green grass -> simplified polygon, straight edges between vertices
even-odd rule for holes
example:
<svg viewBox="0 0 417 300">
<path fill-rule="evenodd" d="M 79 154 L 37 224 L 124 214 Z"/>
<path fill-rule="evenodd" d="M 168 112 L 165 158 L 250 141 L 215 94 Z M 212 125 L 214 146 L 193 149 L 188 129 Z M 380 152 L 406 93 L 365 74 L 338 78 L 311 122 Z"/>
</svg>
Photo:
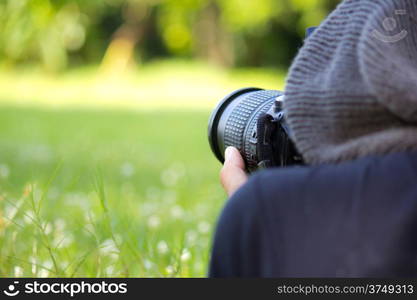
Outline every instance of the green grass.
<svg viewBox="0 0 417 300">
<path fill-rule="evenodd" d="M 81 107 L 86 108 L 129 109 L 144 110 L 167 109 L 179 109 L 187 110 L 191 109 L 210 110 L 225 95 L 236 89 L 244 87 L 257 87 L 267 89 L 282 89 L 284 81 L 284 73 L 276 70 L 252 69 L 227 70 L 196 62 L 164 61 L 141 66 L 123 74 L 114 74 L 102 72 L 94 68 L 85 68 L 72 70 L 60 75 L 52 74 L 42 74 L 32 69 L 0 70 L 0 103 L 15 105 L 34 105 L 46 107 L 65 108 Z"/>
<path fill-rule="evenodd" d="M 14 108 L 2 107 L 0 111 L 0 139 L 1 207 L 3 220 L 0 230 L 0 276 L 22 275 L 27 276 L 205 276 L 212 226 L 224 200 L 224 195 L 218 184 L 217 173 L 219 165 L 212 156 L 207 145 L 205 128 L 208 114 L 200 112 L 154 112 L 66 111 Z"/>
<path fill-rule="evenodd" d="M 206 275 L 213 229 L 226 197 L 219 184 L 218 173 L 220 166 L 210 151 L 207 140 L 207 122 L 211 109 L 221 96 L 237 87 L 265 83 L 262 87 L 272 87 L 275 79 L 282 84 L 282 77 L 271 71 L 227 71 L 196 65 L 169 62 L 145 67 L 140 71 L 114 81 L 108 90 L 109 95 L 95 93 L 94 83 L 104 88 L 108 82 L 91 70 L 76 70 L 58 77 L 36 73 L 11 71 L 0 73 L 0 277 L 8 276 L 165 277 L 201 277 Z M 178 83 L 175 88 L 168 88 L 174 83 Z"/>
</svg>

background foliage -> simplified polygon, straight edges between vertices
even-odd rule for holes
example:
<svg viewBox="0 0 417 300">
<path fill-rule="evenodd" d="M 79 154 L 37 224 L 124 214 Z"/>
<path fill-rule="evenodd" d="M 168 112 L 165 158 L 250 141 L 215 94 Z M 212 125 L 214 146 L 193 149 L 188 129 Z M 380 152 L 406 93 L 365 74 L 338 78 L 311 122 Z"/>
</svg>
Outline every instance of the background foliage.
<svg viewBox="0 0 417 300">
<path fill-rule="evenodd" d="M 300 44 L 306 27 L 318 25 L 332 8 L 337 4 L 336 0 L 141 0 L 0 0 L 0 54 L 4 64 L 32 63 L 40 63 L 49 70 L 61 70 L 68 66 L 72 66 L 104 62 L 110 67 L 117 65 L 122 68 L 131 61 L 145 62 L 151 59 L 165 57 L 200 58 L 226 66 L 254 66 L 287 67 Z"/>
</svg>

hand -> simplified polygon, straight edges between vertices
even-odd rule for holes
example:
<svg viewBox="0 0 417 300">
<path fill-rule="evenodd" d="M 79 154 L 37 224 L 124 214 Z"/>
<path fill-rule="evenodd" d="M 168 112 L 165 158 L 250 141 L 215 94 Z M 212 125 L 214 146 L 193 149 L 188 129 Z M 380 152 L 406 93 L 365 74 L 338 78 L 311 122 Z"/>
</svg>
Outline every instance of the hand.
<svg viewBox="0 0 417 300">
<path fill-rule="evenodd" d="M 248 179 L 248 177 L 245 171 L 245 164 L 243 159 L 239 152 L 236 148 L 232 147 L 228 147 L 225 152 L 225 162 L 223 167 L 220 173 L 220 179 L 223 186 L 225 190 L 229 197 L 241 187 Z"/>
</svg>

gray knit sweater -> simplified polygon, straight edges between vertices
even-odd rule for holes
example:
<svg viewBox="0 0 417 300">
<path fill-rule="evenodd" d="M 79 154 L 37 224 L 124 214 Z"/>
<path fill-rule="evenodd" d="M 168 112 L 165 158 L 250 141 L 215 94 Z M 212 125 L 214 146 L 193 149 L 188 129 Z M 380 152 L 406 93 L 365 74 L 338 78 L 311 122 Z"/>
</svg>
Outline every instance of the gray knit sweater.
<svg viewBox="0 0 417 300">
<path fill-rule="evenodd" d="M 338 7 L 307 40 L 294 61 L 287 79 L 284 107 L 289 125 L 296 145 L 306 162 L 312 164 L 341 162 L 372 154 L 382 154 L 410 150 L 417 150 L 417 0 L 345 0 Z"/>
</svg>

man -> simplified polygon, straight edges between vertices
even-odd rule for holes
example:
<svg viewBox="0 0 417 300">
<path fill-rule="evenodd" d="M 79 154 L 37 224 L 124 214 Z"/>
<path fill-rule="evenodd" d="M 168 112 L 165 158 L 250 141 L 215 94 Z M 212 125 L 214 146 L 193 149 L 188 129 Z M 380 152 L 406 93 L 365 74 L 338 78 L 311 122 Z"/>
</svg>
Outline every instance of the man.
<svg viewBox="0 0 417 300">
<path fill-rule="evenodd" d="M 249 179 L 244 171 L 244 162 L 236 148 L 227 148 L 225 164 L 221 173 L 221 181 L 230 198 L 219 220 L 214 242 L 209 276 L 217 277 L 417 277 L 417 137 L 417 2 L 413 0 L 344 0 L 308 39 L 294 61 L 289 73 L 285 93 L 284 111 L 297 148 L 303 156 L 307 166 L 283 169 L 273 169 L 257 173 Z"/>
</svg>

